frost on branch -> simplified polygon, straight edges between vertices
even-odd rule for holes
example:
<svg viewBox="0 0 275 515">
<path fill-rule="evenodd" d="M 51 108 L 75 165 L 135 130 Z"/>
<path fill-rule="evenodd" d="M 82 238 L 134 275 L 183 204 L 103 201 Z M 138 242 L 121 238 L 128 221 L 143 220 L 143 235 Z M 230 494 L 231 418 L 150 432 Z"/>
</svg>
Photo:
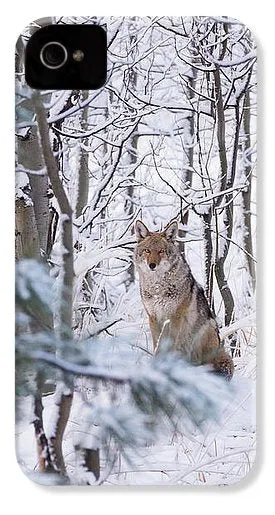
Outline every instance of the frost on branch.
<svg viewBox="0 0 275 515">
<path fill-rule="evenodd" d="M 35 260 L 27 259 L 18 262 L 16 266 L 16 296 L 17 312 L 18 316 L 22 318 L 23 313 L 31 320 L 41 324 L 46 329 L 51 327 L 51 322 L 53 297 L 52 293 L 53 287 L 53 282 L 46 270 L 46 266 L 39 263 Z"/>
<path fill-rule="evenodd" d="M 133 357 L 127 344 L 116 340 L 116 351 L 111 349 L 107 350 L 109 344 L 104 345 L 104 341 L 91 343 L 94 349 L 94 358 L 91 362 L 83 365 L 62 359 L 56 358 L 45 352 L 30 353 L 36 360 L 60 369 L 67 375 L 78 377 L 83 376 L 90 380 L 99 381 L 98 386 L 94 386 L 96 394 L 90 399 L 85 397 L 85 435 L 88 427 L 94 425 L 100 427 L 100 438 L 103 446 L 110 438 L 116 447 L 126 458 L 130 448 L 138 452 L 139 448 L 153 441 L 157 434 L 164 431 L 165 427 L 176 428 L 183 428 L 188 431 L 197 426 L 203 431 L 206 422 L 211 418 L 217 422 L 224 407 L 232 398 L 233 390 L 231 386 L 221 378 L 214 375 L 209 367 L 195 367 L 186 363 L 179 354 L 171 352 L 162 352 L 156 357 L 142 359 L 139 366 L 133 364 Z M 105 352 L 101 351 L 105 346 Z"/>
</svg>

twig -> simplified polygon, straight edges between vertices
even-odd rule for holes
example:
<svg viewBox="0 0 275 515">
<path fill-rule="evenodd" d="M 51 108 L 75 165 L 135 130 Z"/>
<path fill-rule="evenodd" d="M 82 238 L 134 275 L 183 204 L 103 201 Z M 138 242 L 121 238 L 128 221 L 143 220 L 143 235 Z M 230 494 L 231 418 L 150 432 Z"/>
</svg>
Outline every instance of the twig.
<svg viewBox="0 0 275 515">
<path fill-rule="evenodd" d="M 191 467 L 186 471 L 183 473 L 181 473 L 169 481 L 168 484 L 173 484 L 177 483 L 193 472 L 194 472 L 199 469 L 202 469 L 210 464 L 225 460 L 226 458 L 244 453 L 255 452 L 255 449 L 251 448 L 246 448 L 242 449 L 239 449 L 213 458 L 202 463 L 200 462 Z"/>
</svg>

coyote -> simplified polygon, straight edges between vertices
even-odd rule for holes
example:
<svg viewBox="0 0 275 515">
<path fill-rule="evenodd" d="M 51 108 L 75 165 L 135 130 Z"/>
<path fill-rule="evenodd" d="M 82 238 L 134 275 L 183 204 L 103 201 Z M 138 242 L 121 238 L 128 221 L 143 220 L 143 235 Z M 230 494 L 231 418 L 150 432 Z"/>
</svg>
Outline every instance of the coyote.
<svg viewBox="0 0 275 515">
<path fill-rule="evenodd" d="M 173 349 L 181 352 L 188 361 L 196 365 L 211 364 L 215 372 L 221 374 L 229 380 L 233 377 L 234 366 L 231 357 L 226 353 L 221 345 L 216 322 L 211 312 L 202 288 L 196 282 L 186 261 L 180 253 L 175 243 L 178 227 L 176 221 L 170 222 L 163 232 L 150 232 L 142 221 L 137 221 L 135 227 L 137 243 L 134 254 L 134 261 L 139 274 L 141 298 L 149 318 L 149 323 L 153 341 L 154 352 L 158 351 L 160 339 L 165 339 L 171 343 Z"/>
</svg>

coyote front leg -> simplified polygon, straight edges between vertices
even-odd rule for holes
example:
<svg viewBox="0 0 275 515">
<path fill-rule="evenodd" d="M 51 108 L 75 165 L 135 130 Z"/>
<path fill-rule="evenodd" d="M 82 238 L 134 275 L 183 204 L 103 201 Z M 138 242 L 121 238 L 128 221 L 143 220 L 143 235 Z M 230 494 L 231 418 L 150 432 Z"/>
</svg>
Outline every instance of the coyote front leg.
<svg viewBox="0 0 275 515">
<path fill-rule="evenodd" d="M 154 354 L 157 350 L 159 337 L 161 333 L 161 331 L 157 322 L 155 318 L 149 315 L 149 324 L 153 342 L 153 346 Z"/>
<path fill-rule="evenodd" d="M 155 318 L 149 315 L 149 324 L 152 336 L 154 353 L 157 353 L 159 349 L 160 340 L 166 340 L 170 339 L 170 319 L 167 319 L 161 326 L 159 323 Z"/>
</svg>

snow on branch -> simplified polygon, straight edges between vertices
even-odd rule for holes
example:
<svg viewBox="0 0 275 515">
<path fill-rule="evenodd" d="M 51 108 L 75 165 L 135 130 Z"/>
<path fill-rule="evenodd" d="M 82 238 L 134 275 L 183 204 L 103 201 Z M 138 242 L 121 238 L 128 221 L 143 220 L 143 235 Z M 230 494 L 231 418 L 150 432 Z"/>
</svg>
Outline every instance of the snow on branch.
<svg viewBox="0 0 275 515">
<path fill-rule="evenodd" d="M 216 59 L 209 55 L 208 56 L 209 61 L 220 67 L 230 67 L 246 63 L 248 61 L 254 60 L 257 58 L 257 54 L 255 50 L 250 52 L 249 52 L 243 56 L 230 60 L 220 60 Z"/>
<path fill-rule="evenodd" d="M 42 362 L 62 370 L 65 374 L 90 378 L 119 385 L 127 385 L 129 396 L 129 408 L 133 406 L 142 414 L 150 418 L 151 423 L 160 421 L 162 414 L 175 427 L 180 414 L 184 412 L 187 416 L 186 424 L 191 423 L 203 427 L 204 422 L 210 418 L 218 419 L 220 411 L 226 402 L 230 400 L 232 393 L 232 388 L 226 381 L 212 373 L 210 368 L 205 366 L 195 367 L 185 362 L 180 354 L 172 352 L 160 352 L 156 357 L 149 359 L 140 366 L 127 363 L 127 359 L 123 358 L 123 350 L 119 365 L 116 357 L 110 358 L 108 366 L 104 366 L 100 355 L 94 361 L 92 365 L 82 365 L 53 355 L 46 351 L 32 351 L 29 356 L 37 362 Z M 113 404 L 109 403 L 113 418 L 117 412 L 113 408 Z M 120 424 L 117 419 L 116 424 Z"/>
<path fill-rule="evenodd" d="M 229 326 L 228 327 L 224 327 L 219 331 L 221 340 L 225 340 L 226 338 L 234 333 L 239 330 L 242 330 L 247 328 L 254 327 L 256 322 L 256 314 L 255 312 L 251 313 L 251 314 L 236 321 Z"/>
</svg>

